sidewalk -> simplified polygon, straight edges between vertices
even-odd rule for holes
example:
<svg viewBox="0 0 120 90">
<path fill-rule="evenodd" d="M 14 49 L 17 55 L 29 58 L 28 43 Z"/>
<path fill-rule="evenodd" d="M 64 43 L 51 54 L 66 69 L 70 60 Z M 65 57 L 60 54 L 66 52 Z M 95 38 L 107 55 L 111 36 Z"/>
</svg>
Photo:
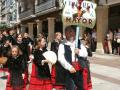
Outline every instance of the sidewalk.
<svg viewBox="0 0 120 90">
<path fill-rule="evenodd" d="M 93 90 L 120 90 L 120 56 L 111 54 L 103 54 L 93 53 L 93 56 L 88 58 L 90 59 L 90 61 L 91 65 L 90 63 L 90 67 L 92 78 Z"/>
<path fill-rule="evenodd" d="M 114 59 L 117 60 L 115 59 L 120 60 L 120 56 L 119 55 L 109 54 L 101 54 L 94 52 L 93 51 L 93 56 L 91 57 L 102 58 L 100 59 L 112 60 Z"/>
</svg>

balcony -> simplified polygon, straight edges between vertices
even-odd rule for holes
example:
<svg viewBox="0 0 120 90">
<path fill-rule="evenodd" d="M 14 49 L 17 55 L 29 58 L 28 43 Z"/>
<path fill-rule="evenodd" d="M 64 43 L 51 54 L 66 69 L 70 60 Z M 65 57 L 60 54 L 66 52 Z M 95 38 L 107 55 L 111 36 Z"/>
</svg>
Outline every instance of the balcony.
<svg viewBox="0 0 120 90">
<path fill-rule="evenodd" d="M 24 20 L 26 20 L 32 18 L 31 15 L 35 14 L 34 13 L 32 9 L 28 9 L 28 10 L 21 12 L 19 16 L 19 19 Z"/>
<path fill-rule="evenodd" d="M 120 4 L 120 0 L 107 0 L 107 4 L 109 5 Z"/>
<path fill-rule="evenodd" d="M 35 7 L 35 14 L 39 14 L 40 15 L 48 13 L 52 11 L 52 10 L 56 10 L 58 6 L 58 0 L 49 0 L 47 1 L 42 3 L 36 6 Z"/>
<path fill-rule="evenodd" d="M 109 5 L 120 4 L 120 0 L 99 0 L 99 5 Z"/>
</svg>

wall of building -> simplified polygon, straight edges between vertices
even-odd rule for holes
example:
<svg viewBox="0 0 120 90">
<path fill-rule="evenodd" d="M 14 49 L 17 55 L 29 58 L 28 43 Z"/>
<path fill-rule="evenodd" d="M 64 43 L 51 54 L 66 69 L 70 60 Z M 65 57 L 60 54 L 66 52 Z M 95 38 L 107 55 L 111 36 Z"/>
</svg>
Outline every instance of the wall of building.
<svg viewBox="0 0 120 90">
<path fill-rule="evenodd" d="M 2 0 L 1 5 L 1 21 L 7 23 L 8 26 L 13 26 L 13 24 L 17 23 L 15 22 L 16 20 L 17 15 L 16 17 L 17 13 L 17 9 L 15 0 Z"/>
</svg>

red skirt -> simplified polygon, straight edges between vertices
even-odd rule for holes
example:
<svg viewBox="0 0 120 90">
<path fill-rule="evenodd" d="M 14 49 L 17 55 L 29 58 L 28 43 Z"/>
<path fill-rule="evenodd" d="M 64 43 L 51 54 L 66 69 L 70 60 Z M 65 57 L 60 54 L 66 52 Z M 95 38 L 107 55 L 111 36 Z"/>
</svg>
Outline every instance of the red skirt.
<svg viewBox="0 0 120 90">
<path fill-rule="evenodd" d="M 13 89 L 13 87 L 9 86 L 11 85 L 7 83 L 6 90 L 26 90 L 26 87 L 17 87 Z"/>
<path fill-rule="evenodd" d="M 91 77 L 89 81 L 88 78 L 88 70 L 89 69 L 85 68 L 83 70 L 83 80 L 84 90 L 91 90 L 92 88 L 92 86 Z"/>
<path fill-rule="evenodd" d="M 0 68 L 0 72 L 8 72 L 8 68 Z"/>
<path fill-rule="evenodd" d="M 35 64 L 32 64 L 32 74 L 31 75 L 29 89 L 27 90 L 52 90 L 53 86 L 52 88 L 52 83 L 50 79 L 41 79 L 37 78 L 36 74 L 37 76 L 36 72 L 36 68 Z"/>
<path fill-rule="evenodd" d="M 17 87 L 14 89 L 13 88 L 10 84 L 10 73 L 7 78 L 6 90 L 22 90 L 26 90 L 26 84 L 25 84 L 21 87 Z M 9 72 L 8 71 L 8 73 L 9 73 Z"/>
<path fill-rule="evenodd" d="M 54 88 L 57 90 L 64 90 L 65 89 L 65 85 L 57 85 L 56 82 L 56 70 L 55 66 L 52 66 L 52 70 L 51 75 L 53 87 Z"/>
<path fill-rule="evenodd" d="M 83 68 L 83 71 L 79 63 L 78 62 L 74 62 L 72 63 L 73 67 L 77 70 L 75 71 L 82 71 L 83 79 L 83 84 L 84 90 L 91 90 L 92 88 L 91 77 L 90 80 L 88 80 L 89 74 L 88 75 L 89 71 L 88 70 L 90 69 L 86 68 Z"/>
</svg>

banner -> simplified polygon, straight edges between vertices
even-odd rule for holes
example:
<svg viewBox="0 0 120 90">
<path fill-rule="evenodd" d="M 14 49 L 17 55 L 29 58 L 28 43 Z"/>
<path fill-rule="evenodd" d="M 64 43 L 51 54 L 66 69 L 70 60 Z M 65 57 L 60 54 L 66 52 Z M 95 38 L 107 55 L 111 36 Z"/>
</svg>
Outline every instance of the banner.
<svg viewBox="0 0 120 90">
<path fill-rule="evenodd" d="M 79 2 L 82 0 L 59 0 L 61 1 L 60 4 L 60 8 L 63 8 L 62 18 L 63 22 L 63 24 L 68 25 L 79 25 L 84 27 L 93 28 L 95 26 L 96 20 L 96 12 L 95 14 L 96 4 L 94 3 L 89 1 L 85 1 Z"/>
</svg>

